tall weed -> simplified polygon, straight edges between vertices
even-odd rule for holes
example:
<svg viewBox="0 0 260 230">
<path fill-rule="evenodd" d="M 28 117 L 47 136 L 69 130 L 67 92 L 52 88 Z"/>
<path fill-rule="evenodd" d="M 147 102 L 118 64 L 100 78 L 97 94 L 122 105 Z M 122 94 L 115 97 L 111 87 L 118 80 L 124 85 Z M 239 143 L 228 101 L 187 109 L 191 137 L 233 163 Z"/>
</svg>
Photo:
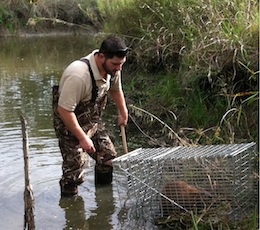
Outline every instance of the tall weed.
<svg viewBox="0 0 260 230">
<path fill-rule="evenodd" d="M 257 129 L 257 119 L 251 119 L 257 116 L 258 89 L 257 84 L 259 71 L 258 69 L 259 17 L 258 8 L 260 3 L 256 0 L 178 0 L 174 1 L 166 0 L 151 1 L 147 0 L 106 0 L 97 0 L 100 11 L 103 18 L 106 32 L 111 32 L 123 35 L 128 39 L 132 49 L 130 55 L 134 56 L 133 60 L 139 69 L 146 70 L 150 79 L 155 77 L 149 73 L 161 72 L 166 75 L 162 81 L 158 81 L 158 85 L 147 89 L 154 97 L 153 100 L 159 105 L 168 105 L 166 109 L 173 110 L 183 119 L 182 124 L 190 124 L 190 126 L 198 127 L 215 124 L 223 135 L 229 139 L 223 142 L 233 142 L 236 135 L 240 138 L 253 139 L 250 133 Z M 250 104 L 245 102 L 252 94 L 256 95 Z M 178 85 L 178 92 L 174 89 L 173 84 Z M 180 94 L 183 100 L 175 100 Z"/>
<path fill-rule="evenodd" d="M 182 70 L 193 75 L 194 72 L 205 73 L 208 78 L 211 82 L 213 74 L 219 73 L 226 65 L 231 63 L 233 65 L 239 61 L 243 63 L 250 68 L 256 70 L 258 41 L 258 1 L 254 0 L 238 1 L 222 0 L 202 0 L 198 1 L 190 0 L 179 0 L 175 1 L 163 0 L 152 1 L 144 0 L 118 0 L 108 1 L 98 0 L 98 6 L 103 17 L 106 30 L 131 37 L 134 41 L 132 45 L 135 49 L 137 59 L 145 65 L 149 65 L 150 60 L 155 64 L 164 64 L 164 67 L 171 70 L 176 60 L 178 61 L 178 55 L 182 58 L 181 64 Z M 184 80 L 189 82 L 188 77 Z"/>
</svg>

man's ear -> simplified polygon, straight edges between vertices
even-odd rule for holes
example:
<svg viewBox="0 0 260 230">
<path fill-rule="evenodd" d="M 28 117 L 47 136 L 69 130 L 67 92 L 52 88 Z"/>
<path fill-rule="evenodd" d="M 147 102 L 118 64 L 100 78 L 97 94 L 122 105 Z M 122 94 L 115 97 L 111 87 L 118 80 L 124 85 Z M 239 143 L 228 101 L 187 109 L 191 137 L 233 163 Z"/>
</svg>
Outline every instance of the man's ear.
<svg viewBox="0 0 260 230">
<path fill-rule="evenodd" d="M 105 59 L 105 55 L 102 53 L 98 53 L 98 56 L 101 61 L 104 61 Z"/>
</svg>

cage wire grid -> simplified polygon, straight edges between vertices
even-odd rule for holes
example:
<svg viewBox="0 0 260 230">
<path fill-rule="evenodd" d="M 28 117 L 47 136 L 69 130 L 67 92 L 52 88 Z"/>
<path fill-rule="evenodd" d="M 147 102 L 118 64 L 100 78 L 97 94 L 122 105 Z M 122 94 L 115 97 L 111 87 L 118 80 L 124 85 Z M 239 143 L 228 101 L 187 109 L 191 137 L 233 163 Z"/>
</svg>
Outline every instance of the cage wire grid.
<svg viewBox="0 0 260 230">
<path fill-rule="evenodd" d="M 130 207 L 128 212 L 136 218 L 142 218 L 146 219 L 171 215 L 172 213 L 187 212 L 208 208 L 216 214 L 226 215 L 235 219 L 240 218 L 248 213 L 254 207 L 256 200 L 256 192 L 254 188 L 253 167 L 255 155 L 255 143 L 247 143 L 245 144 L 213 145 L 208 146 L 186 147 L 181 146 L 168 148 L 140 148 L 113 160 L 114 174 L 114 178 L 116 185 L 126 192 L 125 202 L 129 202 Z"/>
</svg>

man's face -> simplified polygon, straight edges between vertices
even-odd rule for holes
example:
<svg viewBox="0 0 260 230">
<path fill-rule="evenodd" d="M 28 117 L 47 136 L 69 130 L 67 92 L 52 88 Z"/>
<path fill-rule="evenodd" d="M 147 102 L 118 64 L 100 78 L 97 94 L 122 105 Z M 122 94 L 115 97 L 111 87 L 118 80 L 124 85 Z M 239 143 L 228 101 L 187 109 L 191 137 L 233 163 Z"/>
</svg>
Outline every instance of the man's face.
<svg viewBox="0 0 260 230">
<path fill-rule="evenodd" d="M 103 63 L 102 65 L 105 71 L 112 76 L 113 76 L 118 72 L 116 71 L 121 71 L 122 69 L 123 64 L 126 62 L 126 57 L 121 58 L 116 56 L 115 56 L 111 59 L 112 58 L 108 59 L 105 58 Z"/>
</svg>

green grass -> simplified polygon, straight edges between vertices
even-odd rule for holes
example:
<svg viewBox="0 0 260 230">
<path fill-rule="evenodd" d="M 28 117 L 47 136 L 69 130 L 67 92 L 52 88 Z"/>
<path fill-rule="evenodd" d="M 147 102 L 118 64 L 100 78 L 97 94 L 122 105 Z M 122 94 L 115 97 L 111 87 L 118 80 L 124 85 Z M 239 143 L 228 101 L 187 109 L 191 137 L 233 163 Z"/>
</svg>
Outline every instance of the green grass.
<svg viewBox="0 0 260 230">
<path fill-rule="evenodd" d="M 235 230 L 233 229 L 240 230 L 255 230 L 259 229 L 259 220 L 258 211 L 256 207 L 248 216 L 243 218 L 244 219 L 236 220 L 223 216 L 216 216 L 205 213 L 200 214 L 198 213 L 191 213 L 191 215 L 187 215 L 183 214 L 179 216 L 169 216 L 167 219 L 165 218 L 156 219 L 155 222 L 157 225 L 161 226 L 161 229 L 176 229 L 184 230 L 182 229 L 191 230 Z"/>
<path fill-rule="evenodd" d="M 205 142 L 212 141 L 228 143 L 248 141 L 257 141 L 258 129 L 257 119 L 252 118 L 258 114 L 258 70 L 259 14 L 258 10 L 259 4 L 257 0 L 238 0 L 234 1 L 228 0 L 178 0 L 174 1 L 166 0 L 151 1 L 145 0 L 118 0 L 108 1 L 98 0 L 98 5 L 104 25 L 104 31 L 108 33 L 115 33 L 125 37 L 132 50 L 129 58 L 138 70 L 142 70 L 148 77 L 141 77 L 141 81 L 137 79 L 130 84 L 135 88 L 141 82 L 153 82 L 147 87 L 142 87 L 142 92 L 145 91 L 145 95 L 136 101 L 137 105 L 141 105 L 151 113 L 164 119 L 168 119 L 168 111 L 174 112 L 178 118 L 179 127 L 187 127 L 196 131 L 194 136 L 201 135 L 200 130 L 211 130 L 211 137 Z M 169 120 L 164 121 L 169 124 L 176 122 Z"/>
</svg>

